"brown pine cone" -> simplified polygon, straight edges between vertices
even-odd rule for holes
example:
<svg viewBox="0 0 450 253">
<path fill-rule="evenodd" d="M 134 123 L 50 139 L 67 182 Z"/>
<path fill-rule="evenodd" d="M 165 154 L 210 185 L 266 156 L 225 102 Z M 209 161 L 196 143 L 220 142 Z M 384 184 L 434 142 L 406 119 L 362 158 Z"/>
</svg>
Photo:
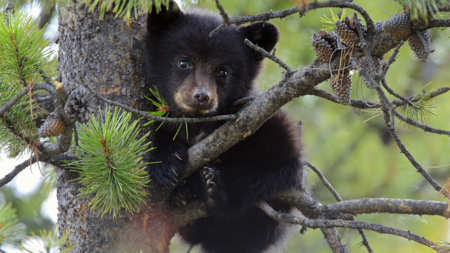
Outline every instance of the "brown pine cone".
<svg viewBox="0 0 450 253">
<path fill-rule="evenodd" d="M 356 22 L 355 18 L 349 19 L 351 18 L 346 17 L 344 21 L 339 21 L 335 23 L 335 30 L 344 43 L 351 47 L 357 47 L 360 41 L 356 28 Z M 365 27 L 361 24 L 361 28 L 363 32 L 365 31 Z"/>
<path fill-rule="evenodd" d="M 383 23 L 382 29 L 384 33 L 388 33 L 399 37 L 405 37 L 411 34 L 412 24 L 410 20 L 410 16 L 406 14 L 398 14 L 393 16 L 389 19 L 387 20 Z"/>
<path fill-rule="evenodd" d="M 352 81 L 351 75 L 348 73 L 340 73 L 338 74 L 336 73 L 331 75 L 331 81 L 330 83 L 333 90 L 338 97 L 340 103 L 344 105 L 349 105 L 351 97 Z"/>
<path fill-rule="evenodd" d="M 50 115 L 45 121 L 43 125 L 40 127 L 39 131 L 39 135 L 42 137 L 46 137 L 57 136 L 63 133 L 66 127 L 65 123 L 64 122 L 60 117 L 59 115 Z"/>
<path fill-rule="evenodd" d="M 328 62 L 331 58 L 333 54 L 333 52 L 337 47 L 337 40 L 338 38 L 336 34 L 332 32 L 330 33 L 325 32 L 327 31 L 319 31 L 319 34 L 314 33 L 311 39 L 311 44 L 314 48 L 315 52 L 320 61 Z"/>
<path fill-rule="evenodd" d="M 418 31 L 421 35 L 423 39 L 423 42 L 417 33 L 412 35 L 408 37 L 408 44 L 418 59 L 423 62 L 427 62 L 428 57 L 430 53 L 430 48 L 431 36 L 429 32 L 425 30 Z"/>
</svg>

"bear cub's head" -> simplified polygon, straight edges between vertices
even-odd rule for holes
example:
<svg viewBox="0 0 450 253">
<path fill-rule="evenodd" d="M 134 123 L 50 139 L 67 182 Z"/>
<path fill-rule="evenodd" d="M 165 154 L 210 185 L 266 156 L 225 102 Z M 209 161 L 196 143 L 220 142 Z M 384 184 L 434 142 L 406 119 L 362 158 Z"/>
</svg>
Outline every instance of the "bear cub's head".
<svg viewBox="0 0 450 253">
<path fill-rule="evenodd" d="M 146 70 L 149 85 L 156 87 L 168 104 L 170 112 L 174 116 L 202 117 L 229 113 L 233 113 L 233 102 L 239 99 L 250 95 L 253 82 L 256 77 L 261 66 L 262 59 L 261 55 L 250 48 L 244 42 L 245 37 L 270 53 L 278 40 L 278 29 L 272 24 L 265 22 L 260 22 L 237 28 L 233 26 L 226 27 L 213 36 L 208 35 L 221 24 L 221 16 L 198 10 L 185 13 L 180 10 L 176 3 L 170 1 L 168 7 L 162 6 L 161 10 L 157 13 L 154 6 L 147 20 L 147 32 L 145 36 L 146 62 Z"/>
</svg>

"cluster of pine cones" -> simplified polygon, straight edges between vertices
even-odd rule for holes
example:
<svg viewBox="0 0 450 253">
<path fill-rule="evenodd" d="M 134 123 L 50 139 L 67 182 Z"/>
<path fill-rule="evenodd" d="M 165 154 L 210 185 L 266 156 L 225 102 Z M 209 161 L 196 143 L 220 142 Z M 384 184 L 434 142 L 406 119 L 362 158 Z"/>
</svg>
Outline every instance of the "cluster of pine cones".
<svg viewBox="0 0 450 253">
<path fill-rule="evenodd" d="M 345 17 L 345 19 L 335 23 L 335 32 L 320 31 L 312 35 L 311 43 L 319 60 L 325 62 L 329 62 L 336 56 L 340 41 L 346 46 L 353 48 L 360 46 L 360 39 L 355 25 L 359 21 L 354 18 Z M 385 21 L 378 22 L 375 27 L 377 29 L 382 29 L 383 33 L 407 39 L 411 49 L 420 61 L 426 62 L 431 51 L 430 46 L 431 36 L 427 30 L 421 30 L 413 31 L 409 14 L 406 10 L 404 14 L 398 14 Z M 346 105 L 350 104 L 351 91 L 352 87 L 352 79 L 348 70 L 343 66 L 341 71 L 332 74 L 331 79 L 331 86 L 340 103 Z M 381 59 L 372 55 L 371 64 L 368 57 L 364 56 L 357 60 L 359 67 L 371 76 L 375 76 L 381 69 Z M 374 88 L 373 83 L 364 76 L 363 81 L 368 88 Z M 363 24 L 360 24 L 364 36 L 367 32 Z"/>
</svg>

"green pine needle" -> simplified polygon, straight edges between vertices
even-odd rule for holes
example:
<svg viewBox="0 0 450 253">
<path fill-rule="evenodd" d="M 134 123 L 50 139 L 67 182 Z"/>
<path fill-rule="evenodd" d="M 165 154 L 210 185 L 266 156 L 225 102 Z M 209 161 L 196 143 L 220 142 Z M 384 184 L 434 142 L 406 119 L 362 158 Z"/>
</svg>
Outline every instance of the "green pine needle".
<svg viewBox="0 0 450 253">
<path fill-rule="evenodd" d="M 344 8 L 340 20 L 339 17 L 331 10 L 333 9 L 329 9 L 329 10 L 331 14 L 331 18 L 327 17 L 324 13 L 324 17 L 320 17 L 321 22 L 324 23 L 323 26 L 325 30 L 332 30 L 335 28 L 335 24 L 337 21 L 341 21 L 345 19 L 346 8 L 345 10 Z"/>
<path fill-rule="evenodd" d="M 156 111 L 148 112 L 152 115 L 160 117 L 167 117 L 169 114 L 169 107 L 167 103 L 159 92 L 156 86 L 154 86 L 154 88 L 149 89 L 152 94 L 156 100 L 146 96 L 146 98 L 152 102 L 152 103 L 157 109 Z M 180 125 L 177 130 L 176 134 L 174 135 L 173 139 L 174 141 L 178 134 L 181 129 L 183 123 L 180 123 Z M 188 140 L 188 126 L 186 122 L 183 124 L 185 124 L 186 137 Z M 165 122 L 161 122 L 159 126 L 157 127 L 155 131 L 157 131 L 164 123 Z M 147 122 L 144 126 L 155 122 L 155 120 L 150 120 L 152 121 Z M 184 114 L 183 117 L 184 119 Z"/>
<path fill-rule="evenodd" d="M 37 236 L 34 232 L 31 232 L 32 238 L 26 235 L 25 234 L 25 239 L 23 242 L 23 246 L 19 246 L 20 249 L 26 252 L 33 253 L 64 253 L 69 252 L 77 248 L 77 245 L 73 245 L 68 239 L 69 234 L 65 231 L 58 240 L 57 232 L 48 231 L 48 234 L 45 229 L 39 231 L 41 236 Z"/>
<path fill-rule="evenodd" d="M 2 52 L 0 55 L 0 74 L 3 74 L 9 78 L 9 81 L 15 81 L 18 79 L 23 79 L 27 81 L 27 83 L 36 79 L 39 74 L 40 65 L 48 61 L 52 53 L 52 51 L 49 46 L 49 41 L 43 38 L 44 29 L 39 29 L 38 26 L 32 16 L 17 11 L 14 15 L 9 14 L 9 25 L 4 22 L 0 22 L 0 51 Z M 4 21 L 4 14 L 0 14 L 0 19 Z"/>
<path fill-rule="evenodd" d="M 11 242 L 15 241 L 20 240 L 20 235 L 23 231 L 23 226 L 18 223 L 18 219 L 16 214 L 16 210 L 13 208 L 11 203 L 4 203 L 0 205 L 0 242 Z"/>
<path fill-rule="evenodd" d="M 407 104 L 405 111 L 403 115 L 404 116 L 422 124 L 429 125 L 427 124 L 431 121 L 428 116 L 430 114 L 437 116 L 435 112 L 434 98 L 430 98 L 431 91 L 423 93 L 420 92 L 416 94 L 416 97 L 420 95 L 421 99 L 415 102 L 410 102 L 413 104 Z M 406 124 L 407 131 L 413 131 L 413 126 Z M 424 86 L 422 90 L 423 90 L 431 83 L 429 83 Z M 400 120 L 398 127 L 404 122 Z"/>
<path fill-rule="evenodd" d="M 161 9 L 161 5 L 163 4 L 167 6 L 170 0 L 84 0 L 80 3 L 90 6 L 88 11 L 93 11 L 96 9 L 100 10 L 100 18 L 103 19 L 106 11 L 111 11 L 116 14 L 116 17 L 123 17 L 128 23 L 131 17 L 131 12 L 133 12 L 136 19 L 140 10 L 149 11 L 149 13 L 152 9 L 153 4 L 155 4 L 156 10 L 158 13 Z"/>
<path fill-rule="evenodd" d="M 146 163 L 142 162 L 142 155 L 152 149 L 148 149 L 149 142 L 145 142 L 150 133 L 147 133 L 139 139 L 137 139 L 140 129 L 136 120 L 130 123 L 131 117 L 131 113 L 123 112 L 116 108 L 113 115 L 110 111 L 107 107 L 104 120 L 99 121 L 92 115 L 88 125 L 81 124 L 79 130 L 79 149 L 73 150 L 77 153 L 79 160 L 71 163 L 81 175 L 77 179 L 86 187 L 80 190 L 80 196 L 86 196 L 91 194 L 95 194 L 91 201 L 90 205 L 93 210 L 99 210 L 99 215 L 102 216 L 107 213 L 112 213 L 114 219 L 120 212 L 121 207 L 132 213 L 138 209 L 140 204 L 144 202 L 143 198 L 147 193 L 144 188 L 148 185 L 149 181 L 145 168 Z"/>
<path fill-rule="evenodd" d="M 408 5 L 410 12 L 411 19 L 416 19 L 421 18 L 428 22 L 429 18 L 432 18 L 438 11 L 438 9 L 440 5 L 444 6 L 448 6 L 450 4 L 450 0 L 396 0 L 402 5 Z"/>
<path fill-rule="evenodd" d="M 22 154 L 27 149 L 29 145 L 18 133 L 19 133 L 33 140 L 37 139 L 35 124 L 32 122 L 32 118 L 30 112 L 30 104 L 28 96 L 24 96 L 12 107 L 7 111 L 4 115 L 0 116 L 0 150 L 6 151 L 10 157 L 16 157 Z M 22 87 L 18 81 L 15 82 L 9 81 L 7 75 L 0 75 L 0 106 L 4 105 L 8 102 L 20 91 Z M 33 115 L 37 115 L 36 111 Z"/>
</svg>

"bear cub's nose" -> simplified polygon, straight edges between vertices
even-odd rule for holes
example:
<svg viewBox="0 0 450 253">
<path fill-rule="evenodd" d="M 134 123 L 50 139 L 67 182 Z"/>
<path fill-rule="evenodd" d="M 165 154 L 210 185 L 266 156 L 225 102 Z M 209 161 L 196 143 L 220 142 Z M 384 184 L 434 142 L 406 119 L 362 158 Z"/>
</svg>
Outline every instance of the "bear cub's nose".
<svg viewBox="0 0 450 253">
<path fill-rule="evenodd" d="M 208 102 L 210 98 L 210 93 L 207 91 L 203 89 L 196 89 L 193 94 L 193 97 L 196 102 L 200 105 L 204 105 L 204 104 L 208 103 Z"/>
</svg>

